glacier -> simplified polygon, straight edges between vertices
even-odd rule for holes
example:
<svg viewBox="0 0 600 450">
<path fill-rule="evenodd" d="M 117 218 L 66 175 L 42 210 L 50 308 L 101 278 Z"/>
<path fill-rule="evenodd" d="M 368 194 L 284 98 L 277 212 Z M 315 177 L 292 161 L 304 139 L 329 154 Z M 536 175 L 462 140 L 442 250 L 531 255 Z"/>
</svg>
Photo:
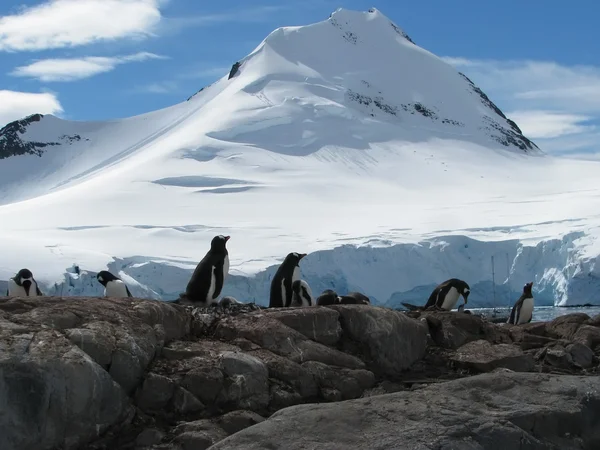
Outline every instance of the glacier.
<svg viewBox="0 0 600 450">
<path fill-rule="evenodd" d="M 32 270 L 44 293 L 60 295 L 103 295 L 94 273 L 107 268 L 122 277 L 134 295 L 168 301 L 181 292 L 215 234 L 229 234 L 231 269 L 223 294 L 265 305 L 268 301 L 268 285 L 278 263 L 292 250 L 310 254 L 300 263 L 303 275 L 315 294 L 326 288 L 362 291 L 379 304 L 397 308 L 403 301 L 423 305 L 433 287 L 451 276 L 465 279 L 471 286 L 470 306 L 505 306 L 516 301 L 525 282 L 533 281 L 537 305 L 599 304 L 596 262 L 600 255 L 599 162 L 556 158 L 544 153 L 467 77 L 417 44 L 376 8 L 365 12 L 338 9 L 327 20 L 310 25 L 278 28 L 217 81 L 178 105 L 129 118 L 95 122 L 68 121 L 49 115 L 37 115 L 9 124 L 0 131 L 0 280 L 6 280 L 24 266 Z M 492 256 L 496 283 L 492 288 Z"/>
</svg>

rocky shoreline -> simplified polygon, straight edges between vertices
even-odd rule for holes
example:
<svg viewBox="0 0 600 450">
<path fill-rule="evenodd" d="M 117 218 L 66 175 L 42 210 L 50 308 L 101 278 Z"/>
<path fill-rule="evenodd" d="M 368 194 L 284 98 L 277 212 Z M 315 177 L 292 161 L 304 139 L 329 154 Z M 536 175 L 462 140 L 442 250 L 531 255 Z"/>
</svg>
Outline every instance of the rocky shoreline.
<svg viewBox="0 0 600 450">
<path fill-rule="evenodd" d="M 494 324 L 474 315 L 439 311 L 406 313 L 368 305 L 339 305 L 324 307 L 263 309 L 251 304 L 226 308 L 193 308 L 150 300 L 67 297 L 0 298 L 0 447 L 4 450 L 88 449 L 103 450 L 299 449 L 304 448 L 333 449 L 490 449 L 494 448 L 579 449 L 600 448 L 600 318 L 576 312 L 553 320 L 517 326 Z"/>
</svg>

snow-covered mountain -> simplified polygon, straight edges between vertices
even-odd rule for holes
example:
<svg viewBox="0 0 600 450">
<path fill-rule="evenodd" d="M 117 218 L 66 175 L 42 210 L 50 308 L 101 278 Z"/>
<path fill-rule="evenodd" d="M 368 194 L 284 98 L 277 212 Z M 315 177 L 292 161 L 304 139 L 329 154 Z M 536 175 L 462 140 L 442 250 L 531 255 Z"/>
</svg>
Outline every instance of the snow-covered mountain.
<svg viewBox="0 0 600 450">
<path fill-rule="evenodd" d="M 230 234 L 231 274 L 224 293 L 266 304 L 269 281 L 277 265 L 290 250 L 312 253 L 302 261 L 303 274 L 317 292 L 326 287 L 362 290 L 379 302 L 394 305 L 401 301 L 423 302 L 434 285 L 452 276 L 464 278 L 474 287 L 473 304 L 491 304 L 491 255 L 495 262 L 496 293 L 512 303 L 526 281 L 534 280 L 539 302 L 600 303 L 596 265 L 599 229 L 597 163 L 553 159 L 543 153 L 464 75 L 419 46 L 379 11 L 358 12 L 339 9 L 327 20 L 307 26 L 279 28 L 270 34 L 253 52 L 233 65 L 231 72 L 178 105 L 131 118 L 101 122 L 69 122 L 50 115 L 34 115 L 0 129 L 0 279 L 5 280 L 23 266 L 31 269 L 48 293 L 100 295 L 101 289 L 92 274 L 106 267 L 122 275 L 134 294 L 169 300 L 181 292 L 215 234 Z M 82 271 L 79 275 L 71 268 L 75 263 Z"/>
</svg>

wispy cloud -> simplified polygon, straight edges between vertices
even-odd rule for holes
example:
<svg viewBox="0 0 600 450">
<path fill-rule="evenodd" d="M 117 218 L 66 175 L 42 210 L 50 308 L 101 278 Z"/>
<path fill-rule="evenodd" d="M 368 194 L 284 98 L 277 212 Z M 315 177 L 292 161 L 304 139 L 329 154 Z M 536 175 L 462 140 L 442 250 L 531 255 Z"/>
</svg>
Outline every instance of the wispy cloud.
<svg viewBox="0 0 600 450">
<path fill-rule="evenodd" d="M 179 86 L 177 82 L 173 81 L 160 81 L 162 82 L 157 82 L 135 87 L 131 92 L 136 93 L 166 94 L 170 94 L 179 90 Z"/>
<path fill-rule="evenodd" d="M 164 17 L 160 25 L 158 33 L 162 34 L 176 32 L 189 27 L 203 27 L 219 25 L 225 23 L 258 23 L 270 20 L 272 15 L 289 9 L 295 5 L 292 4 L 281 4 L 283 5 L 263 6 L 255 6 L 247 8 L 233 10 L 220 13 L 206 14 L 199 14 L 182 17 Z"/>
<path fill-rule="evenodd" d="M 131 55 L 111 57 L 96 57 L 92 56 L 80 58 L 48 59 L 40 60 L 25 66 L 18 67 L 9 74 L 13 76 L 35 78 L 44 82 L 66 82 L 79 80 L 91 77 L 101 73 L 112 71 L 119 65 L 132 62 L 139 62 L 151 59 L 165 59 L 167 57 L 146 52 L 141 52 Z"/>
<path fill-rule="evenodd" d="M 0 17 L 0 51 L 33 51 L 80 46 L 101 41 L 107 41 L 125 38 L 140 38 L 150 35 L 161 19 L 160 6 L 165 2 L 158 0 L 50 0 L 35 6 L 24 8 L 17 14 Z"/>
<path fill-rule="evenodd" d="M 526 110 L 509 112 L 506 114 L 521 127 L 527 133 L 529 137 L 534 139 L 541 138 L 556 138 L 556 137 L 593 131 L 596 127 L 589 125 L 583 125 L 594 118 L 587 116 L 536 110 Z"/>
<path fill-rule="evenodd" d="M 34 93 L 5 90 L 0 90 L 0 128 L 8 123 L 34 113 L 49 114 L 58 114 L 64 111 L 58 99 L 53 93 Z"/>
<path fill-rule="evenodd" d="M 592 66 L 566 66 L 546 61 L 517 61 L 471 60 L 460 57 L 445 57 L 444 60 L 466 74 L 504 110 L 506 114 L 518 124 L 525 134 L 536 140 L 542 149 L 554 153 L 569 153 L 575 151 L 600 151 L 600 67 Z"/>
</svg>

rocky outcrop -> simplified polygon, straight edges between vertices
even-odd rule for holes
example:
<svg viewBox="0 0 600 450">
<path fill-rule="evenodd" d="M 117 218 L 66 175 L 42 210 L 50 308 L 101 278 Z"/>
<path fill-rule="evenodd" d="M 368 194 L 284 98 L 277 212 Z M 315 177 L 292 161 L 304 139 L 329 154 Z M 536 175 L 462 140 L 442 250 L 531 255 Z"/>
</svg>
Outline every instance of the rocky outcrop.
<svg viewBox="0 0 600 450">
<path fill-rule="evenodd" d="M 593 377 L 564 376 L 516 373 L 507 370 L 449 382 L 409 392 L 402 392 L 348 401 L 342 404 L 300 405 L 277 412 L 267 420 L 223 440 L 209 449 L 213 450 L 304 449 L 308 448 L 373 449 L 458 449 L 462 450 L 507 449 L 587 449 L 600 448 L 600 379 Z"/>
<path fill-rule="evenodd" d="M 326 307 L 263 309 L 252 304 L 196 309 L 152 300 L 48 297 L 39 299 L 0 299 L 0 420 L 0 447 L 4 450 L 55 449 L 139 449 L 174 450 L 216 448 L 235 448 L 231 442 L 245 443 L 245 432 L 226 438 L 248 427 L 258 433 L 256 444 L 271 442 L 261 434 L 281 417 L 285 426 L 296 410 L 308 420 L 316 413 L 328 421 L 331 412 L 341 424 L 345 416 L 331 409 L 309 406 L 295 410 L 296 405 L 327 403 L 371 397 L 380 403 L 349 403 L 366 406 L 361 420 L 368 420 L 367 435 L 388 429 L 380 445 L 391 449 L 403 434 L 390 429 L 403 430 L 384 402 L 401 402 L 397 414 L 406 414 L 427 432 L 426 411 L 416 407 L 426 390 L 457 406 L 459 413 L 442 426 L 481 447 L 475 435 L 490 433 L 497 421 L 511 420 L 509 408 L 504 416 L 465 429 L 464 421 L 495 407 L 482 399 L 509 395 L 493 383 L 475 382 L 480 372 L 491 372 L 512 387 L 521 382 L 518 374 L 497 374 L 498 369 L 521 372 L 528 387 L 538 377 L 556 387 L 555 400 L 560 405 L 561 381 L 539 373 L 598 375 L 599 318 L 571 314 L 545 324 L 495 325 L 475 315 L 446 312 L 405 313 L 369 305 L 338 305 Z M 507 446 L 515 436 L 532 436 L 544 445 L 559 438 L 532 430 L 525 418 L 522 423 L 497 429 Z M 353 418 L 323 435 L 323 442 L 351 439 L 356 425 Z M 469 409 L 467 385 L 477 387 L 478 409 Z M 296 448 L 282 436 L 275 448 Z M 444 382 L 473 375 L 469 382 Z M 568 383 L 589 383 L 583 378 Z M 577 436 L 585 441 L 583 429 Z M 385 395 L 397 391 L 396 398 Z M 537 415 L 535 407 L 528 414 Z"/>
</svg>

